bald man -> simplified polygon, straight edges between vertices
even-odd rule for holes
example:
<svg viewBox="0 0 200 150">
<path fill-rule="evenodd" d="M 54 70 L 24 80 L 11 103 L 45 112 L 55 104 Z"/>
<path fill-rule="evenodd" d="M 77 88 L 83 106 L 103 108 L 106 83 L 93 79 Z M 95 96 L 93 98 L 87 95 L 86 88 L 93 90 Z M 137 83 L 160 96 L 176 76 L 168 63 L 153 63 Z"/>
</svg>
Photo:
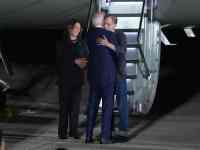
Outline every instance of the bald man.
<svg viewBox="0 0 200 150">
<path fill-rule="evenodd" d="M 87 42 L 90 53 L 89 55 L 88 72 L 88 78 L 90 86 L 90 92 L 88 106 L 87 120 L 86 139 L 86 143 L 92 142 L 93 133 L 93 129 L 95 126 L 96 117 L 100 100 L 102 99 L 102 113 L 101 134 L 101 139 L 100 143 L 105 144 L 111 143 L 111 125 L 112 119 L 113 99 L 114 85 L 116 78 L 116 54 L 114 50 L 103 45 L 99 44 L 99 38 L 106 38 L 113 43 L 117 43 L 116 39 L 113 33 L 104 29 L 103 27 L 104 21 L 104 13 L 96 13 L 93 18 L 92 22 L 95 27 L 89 31 L 87 35 Z"/>
</svg>

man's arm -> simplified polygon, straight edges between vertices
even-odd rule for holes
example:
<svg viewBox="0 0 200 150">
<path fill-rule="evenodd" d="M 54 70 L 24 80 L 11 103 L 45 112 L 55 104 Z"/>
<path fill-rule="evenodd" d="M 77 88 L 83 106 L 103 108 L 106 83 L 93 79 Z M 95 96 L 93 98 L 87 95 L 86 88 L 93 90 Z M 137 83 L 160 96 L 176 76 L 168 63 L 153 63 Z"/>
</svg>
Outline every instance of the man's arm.
<svg viewBox="0 0 200 150">
<path fill-rule="evenodd" d="M 107 36 L 103 36 L 103 38 L 100 38 L 100 36 L 97 40 L 98 43 L 111 49 L 114 51 L 116 51 L 116 47 L 113 43 L 109 42 L 109 40 L 105 37 Z"/>
<path fill-rule="evenodd" d="M 117 38 L 113 38 L 117 40 L 118 41 L 114 41 L 110 42 L 106 37 L 107 36 L 103 36 L 103 38 L 99 38 L 97 42 L 100 44 L 105 46 L 111 49 L 116 52 L 117 55 L 121 55 L 126 53 L 127 41 L 125 34 L 122 32 L 117 32 L 116 34 L 115 32 L 115 37 Z"/>
<path fill-rule="evenodd" d="M 116 53 L 117 55 L 121 55 L 124 54 L 124 56 L 126 52 L 127 42 L 126 35 L 122 32 L 117 32 L 119 31 L 116 32 L 117 44 L 115 45 L 116 49 Z"/>
</svg>

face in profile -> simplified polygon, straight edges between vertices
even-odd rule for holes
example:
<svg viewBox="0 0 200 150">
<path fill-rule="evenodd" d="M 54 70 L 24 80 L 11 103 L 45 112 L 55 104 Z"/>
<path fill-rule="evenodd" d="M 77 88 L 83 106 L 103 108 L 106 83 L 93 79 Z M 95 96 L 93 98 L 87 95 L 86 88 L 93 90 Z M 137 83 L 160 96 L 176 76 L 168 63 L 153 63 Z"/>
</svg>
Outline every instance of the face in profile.
<svg viewBox="0 0 200 150">
<path fill-rule="evenodd" d="M 107 17 L 106 19 L 105 17 L 104 23 L 104 27 L 106 30 L 114 32 L 115 30 L 116 25 L 114 23 L 111 17 Z"/>
</svg>

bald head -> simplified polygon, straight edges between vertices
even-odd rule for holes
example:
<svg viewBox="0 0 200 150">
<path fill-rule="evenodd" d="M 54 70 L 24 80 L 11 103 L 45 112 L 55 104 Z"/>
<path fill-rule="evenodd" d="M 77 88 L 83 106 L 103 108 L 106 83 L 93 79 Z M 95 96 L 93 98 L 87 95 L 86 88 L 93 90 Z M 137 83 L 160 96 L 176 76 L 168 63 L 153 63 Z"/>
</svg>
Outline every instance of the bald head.
<svg viewBox="0 0 200 150">
<path fill-rule="evenodd" d="M 92 23 L 94 27 L 103 27 L 104 23 L 104 18 L 105 14 L 102 12 L 99 12 L 95 13 L 95 14 L 92 19 Z"/>
</svg>

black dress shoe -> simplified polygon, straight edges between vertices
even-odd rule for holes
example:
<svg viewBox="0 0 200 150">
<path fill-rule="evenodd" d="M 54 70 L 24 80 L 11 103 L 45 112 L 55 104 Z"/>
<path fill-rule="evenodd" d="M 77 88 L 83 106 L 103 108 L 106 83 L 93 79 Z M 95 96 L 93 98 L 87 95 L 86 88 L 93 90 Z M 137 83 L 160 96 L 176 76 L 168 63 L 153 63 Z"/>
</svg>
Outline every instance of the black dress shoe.
<svg viewBox="0 0 200 150">
<path fill-rule="evenodd" d="M 70 136 L 73 137 L 75 139 L 80 139 L 81 137 L 81 136 L 77 134 L 77 135 Z"/>
<path fill-rule="evenodd" d="M 59 139 L 67 139 L 67 136 L 58 136 Z"/>
<path fill-rule="evenodd" d="M 86 138 L 85 142 L 86 144 L 93 143 L 93 139 L 91 138 Z"/>
<path fill-rule="evenodd" d="M 75 139 L 80 139 L 81 135 L 79 132 L 75 132 L 77 133 L 69 133 L 69 137 L 71 137 Z"/>
</svg>

